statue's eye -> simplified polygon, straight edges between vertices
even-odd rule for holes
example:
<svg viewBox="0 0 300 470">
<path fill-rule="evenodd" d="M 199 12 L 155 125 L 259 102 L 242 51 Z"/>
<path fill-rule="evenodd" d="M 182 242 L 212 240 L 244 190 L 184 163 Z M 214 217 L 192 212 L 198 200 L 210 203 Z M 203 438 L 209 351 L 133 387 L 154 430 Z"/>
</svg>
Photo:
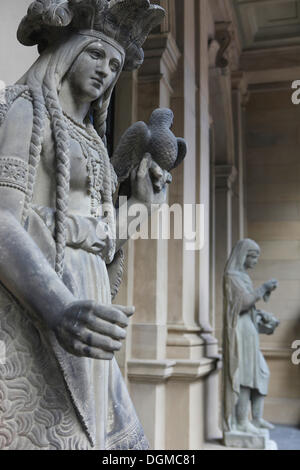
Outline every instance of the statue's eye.
<svg viewBox="0 0 300 470">
<path fill-rule="evenodd" d="M 113 72 L 118 72 L 120 68 L 120 64 L 118 60 L 111 60 L 110 63 L 110 67 Z"/>
<path fill-rule="evenodd" d="M 101 50 L 97 49 L 93 49 L 89 51 L 90 56 L 94 59 L 97 60 L 106 58 L 105 57 L 105 52 Z"/>
</svg>

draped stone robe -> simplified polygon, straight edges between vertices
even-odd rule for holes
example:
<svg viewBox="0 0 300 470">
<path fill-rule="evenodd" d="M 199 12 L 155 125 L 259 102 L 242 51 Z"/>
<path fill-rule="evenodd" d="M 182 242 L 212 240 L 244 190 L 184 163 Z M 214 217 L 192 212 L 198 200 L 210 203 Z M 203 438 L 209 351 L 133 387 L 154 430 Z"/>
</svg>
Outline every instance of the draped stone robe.
<svg viewBox="0 0 300 470">
<path fill-rule="evenodd" d="M 224 424 L 226 430 L 231 430 L 235 424 L 235 407 L 237 403 L 241 386 L 257 390 L 262 395 L 267 395 L 269 378 L 269 370 L 265 360 L 259 348 L 259 341 L 258 318 L 260 313 L 254 305 L 249 309 L 245 311 L 245 305 L 247 305 L 249 298 L 253 298 L 255 294 L 251 279 L 245 272 L 230 270 L 224 274 L 224 314 L 223 337 L 223 344 L 224 366 L 223 370 L 224 378 L 223 382 L 224 404 Z"/>
</svg>

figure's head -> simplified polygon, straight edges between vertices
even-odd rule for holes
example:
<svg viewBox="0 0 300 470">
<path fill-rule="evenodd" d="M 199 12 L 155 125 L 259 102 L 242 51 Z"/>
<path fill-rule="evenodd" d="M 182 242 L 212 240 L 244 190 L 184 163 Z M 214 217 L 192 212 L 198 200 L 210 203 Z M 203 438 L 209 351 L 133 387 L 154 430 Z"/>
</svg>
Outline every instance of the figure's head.
<svg viewBox="0 0 300 470">
<path fill-rule="evenodd" d="M 114 84 L 122 68 L 124 61 L 124 54 L 122 55 L 121 51 L 116 48 L 111 44 L 103 40 L 97 40 L 86 47 L 76 59 L 64 78 L 69 82 L 69 86 L 76 96 L 78 100 L 86 102 L 93 102 L 100 99 Z"/>
<path fill-rule="evenodd" d="M 253 269 L 256 265 L 258 261 L 260 254 L 260 248 L 258 244 L 254 241 L 250 239 L 244 239 L 237 242 L 232 251 L 228 261 L 225 269 L 225 273 L 232 272 L 244 272 L 249 269 Z"/>
<path fill-rule="evenodd" d="M 19 83 L 25 83 L 31 88 L 38 88 L 40 83 L 49 75 L 53 81 L 53 76 L 56 82 L 56 89 L 59 93 L 62 80 L 67 78 L 72 84 L 73 88 L 81 93 L 86 100 L 94 101 L 93 111 L 94 119 L 99 135 L 104 139 L 107 111 L 112 90 L 122 69 L 127 70 L 132 70 L 137 68 L 143 63 L 144 55 L 142 46 L 151 30 L 162 22 L 166 12 L 160 6 L 151 4 L 149 0 L 35 0 L 31 4 L 26 15 L 19 26 L 17 35 L 20 42 L 27 46 L 37 45 L 40 53 L 40 62 L 28 81 L 28 75 Z M 106 67 L 105 61 L 100 61 L 100 55 L 104 53 L 99 51 L 95 55 L 90 49 L 86 50 L 92 43 L 98 43 L 94 50 L 102 48 L 109 57 L 110 69 Z M 98 60 L 94 60 L 97 54 Z M 101 112 L 98 105 L 101 104 Z M 78 41 L 80 35 L 82 40 Z"/>
<path fill-rule="evenodd" d="M 67 82 L 71 91 L 75 96 L 78 101 L 90 103 L 94 103 L 95 107 L 101 107 L 104 103 L 108 103 L 110 96 L 124 65 L 125 56 L 125 52 L 121 45 L 103 34 L 98 33 L 94 35 L 89 32 L 75 33 L 67 42 L 63 42 L 54 54 L 53 62 L 56 62 L 56 75 L 58 82 L 58 92 L 64 82 Z"/>
<path fill-rule="evenodd" d="M 149 122 L 150 126 L 151 125 L 155 124 L 157 126 L 166 125 L 170 128 L 172 126 L 174 118 L 174 115 L 171 109 L 165 108 L 158 108 L 152 112 Z"/>
<path fill-rule="evenodd" d="M 257 265 L 260 254 L 260 251 L 258 250 L 254 250 L 250 249 L 247 254 L 246 259 L 244 265 L 245 269 L 252 269 Z"/>
</svg>

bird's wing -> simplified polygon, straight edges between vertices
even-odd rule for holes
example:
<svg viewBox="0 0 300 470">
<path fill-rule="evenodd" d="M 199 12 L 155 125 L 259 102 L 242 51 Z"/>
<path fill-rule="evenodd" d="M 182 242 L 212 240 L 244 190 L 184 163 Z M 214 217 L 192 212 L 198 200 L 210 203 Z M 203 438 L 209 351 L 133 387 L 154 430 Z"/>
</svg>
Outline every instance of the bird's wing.
<svg viewBox="0 0 300 470">
<path fill-rule="evenodd" d="M 134 167 L 136 167 L 142 159 L 146 151 L 150 138 L 150 132 L 147 125 L 141 121 L 132 125 L 123 135 L 111 159 L 111 162 L 118 177 L 119 182 L 124 181 L 130 174 Z"/>
<path fill-rule="evenodd" d="M 174 165 L 173 169 L 174 169 L 181 164 L 186 156 L 187 152 L 187 146 L 186 141 L 182 138 L 177 138 L 178 148 L 178 153 L 177 158 Z"/>
</svg>

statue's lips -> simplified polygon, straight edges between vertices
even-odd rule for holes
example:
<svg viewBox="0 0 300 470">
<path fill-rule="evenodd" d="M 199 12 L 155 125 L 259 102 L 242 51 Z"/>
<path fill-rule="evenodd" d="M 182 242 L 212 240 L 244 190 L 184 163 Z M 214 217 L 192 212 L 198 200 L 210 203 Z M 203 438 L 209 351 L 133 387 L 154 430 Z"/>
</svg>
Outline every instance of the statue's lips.
<svg viewBox="0 0 300 470">
<path fill-rule="evenodd" d="M 97 82 L 96 83 L 99 87 L 102 86 L 103 86 L 103 79 L 102 79 L 98 77 L 91 77 L 91 79 L 93 82 Z"/>
</svg>

